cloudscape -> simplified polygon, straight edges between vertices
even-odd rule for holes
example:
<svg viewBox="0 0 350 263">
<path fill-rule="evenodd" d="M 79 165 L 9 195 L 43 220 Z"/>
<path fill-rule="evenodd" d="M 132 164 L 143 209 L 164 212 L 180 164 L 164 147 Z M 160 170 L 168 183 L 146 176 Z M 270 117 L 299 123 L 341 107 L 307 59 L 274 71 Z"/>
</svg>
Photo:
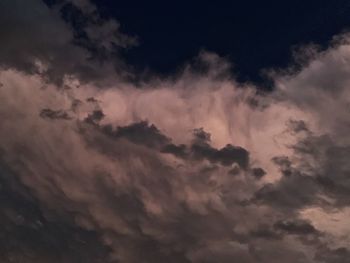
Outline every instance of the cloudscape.
<svg viewBox="0 0 350 263">
<path fill-rule="evenodd" d="M 238 75 L 239 65 L 226 56 L 201 47 L 191 61 L 184 61 L 176 72 L 158 73 L 150 69 L 139 70 L 128 61 L 125 52 L 142 45 L 143 40 L 136 34 L 128 34 L 118 19 L 105 15 L 98 1 L 78 0 L 51 1 L 29 0 L 0 0 L 0 215 L 0 261 L 22 263 L 164 263 L 347 263 L 350 257 L 350 48 L 350 37 L 345 31 L 335 32 L 325 48 L 314 44 L 299 44 L 287 66 L 262 69 L 268 82 L 243 80 Z"/>
</svg>

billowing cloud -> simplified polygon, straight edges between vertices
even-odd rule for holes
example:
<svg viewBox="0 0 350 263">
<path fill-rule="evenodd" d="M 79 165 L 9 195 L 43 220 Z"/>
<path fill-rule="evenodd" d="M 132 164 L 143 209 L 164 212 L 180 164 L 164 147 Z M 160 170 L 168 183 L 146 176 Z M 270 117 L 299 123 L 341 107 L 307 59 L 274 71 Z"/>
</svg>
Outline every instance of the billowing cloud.
<svg viewBox="0 0 350 263">
<path fill-rule="evenodd" d="M 166 79 L 153 78 L 139 85 L 121 79 L 127 73 L 114 70 L 110 61 L 100 68 L 87 57 L 92 54 L 89 45 L 110 53 L 113 45 L 125 46 L 129 39 L 119 32 L 116 21 L 103 21 L 94 6 L 88 1 L 63 1 L 51 8 L 38 1 L 28 1 L 38 6 L 33 9 L 48 21 L 41 28 L 29 13 L 25 16 L 0 16 L 0 21 L 11 25 L 1 31 L 6 40 L 0 53 L 0 99 L 0 190 L 2 207 L 0 217 L 4 230 L 0 237 L 2 262 L 190 262 L 292 262 L 347 262 L 349 254 L 350 238 L 340 233 L 350 230 L 346 224 L 330 227 L 333 218 L 344 218 L 349 205 L 350 195 L 349 172 L 350 142 L 348 138 L 350 95 L 348 85 L 350 50 L 346 35 L 343 41 L 316 55 L 298 71 L 271 74 L 276 86 L 273 92 L 261 95 L 255 86 L 239 84 L 226 73 L 228 62 L 213 54 L 202 52 L 197 60 L 208 68 L 204 73 L 195 73 L 189 66 L 176 76 Z M 69 21 L 61 19 L 61 8 L 72 8 L 83 16 L 91 15 L 82 27 L 88 42 L 75 43 L 74 30 Z M 30 32 L 25 43 L 14 30 L 26 24 Z M 5 1 L 2 5 L 17 15 L 16 3 L 26 4 L 22 1 Z M 9 50 L 21 50 L 18 57 Z M 50 71 L 61 80 L 50 78 Z M 42 40 L 43 49 L 38 47 Z"/>
</svg>

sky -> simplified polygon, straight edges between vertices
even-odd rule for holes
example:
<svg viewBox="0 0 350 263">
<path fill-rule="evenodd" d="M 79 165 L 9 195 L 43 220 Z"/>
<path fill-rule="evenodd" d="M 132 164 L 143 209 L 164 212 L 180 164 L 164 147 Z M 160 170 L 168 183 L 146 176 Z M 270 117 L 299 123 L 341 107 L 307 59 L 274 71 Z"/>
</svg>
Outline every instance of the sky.
<svg viewBox="0 0 350 263">
<path fill-rule="evenodd" d="M 349 1 L 256 1 L 211 3 L 125 2 L 102 0 L 0 0 L 0 193 L 0 262 L 24 263 L 262 263 L 347 263 L 350 256 L 350 140 L 348 135 L 350 131 L 350 68 Z"/>
</svg>

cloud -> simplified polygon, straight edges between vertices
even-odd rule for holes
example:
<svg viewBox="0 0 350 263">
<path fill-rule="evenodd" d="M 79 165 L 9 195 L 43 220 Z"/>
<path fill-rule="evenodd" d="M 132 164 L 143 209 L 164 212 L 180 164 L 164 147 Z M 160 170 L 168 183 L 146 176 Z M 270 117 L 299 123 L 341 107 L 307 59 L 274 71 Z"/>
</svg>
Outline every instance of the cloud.
<svg viewBox="0 0 350 263">
<path fill-rule="evenodd" d="M 102 128 L 105 133 L 115 138 L 125 138 L 134 143 L 139 144 L 145 145 L 151 148 L 159 148 L 169 143 L 170 139 L 168 138 L 159 131 L 155 125 L 149 125 L 145 120 L 140 122 L 134 123 L 127 126 L 118 127 L 114 132 L 112 126 L 107 125 Z"/>
<path fill-rule="evenodd" d="M 128 37 L 120 32 L 118 22 L 111 20 L 104 20 L 97 14 L 91 15 L 89 10 L 94 6 L 87 1 L 74 1 L 72 5 L 71 1 L 61 1 L 51 9 L 40 0 L 31 0 L 27 1 L 21 0 L 5 0 L 0 3 L 0 38 L 6 40 L 1 43 L 0 59 L 2 68 L 15 68 L 24 72 L 33 73 L 41 72 L 49 80 L 61 84 L 66 76 L 75 76 L 81 80 L 104 84 L 117 81 L 132 74 L 126 70 L 126 66 L 118 57 L 118 49 L 128 47 L 136 43 L 133 37 Z M 72 12 L 85 23 L 77 25 L 79 29 L 75 28 L 69 16 Z M 114 58 L 104 62 L 99 58 L 107 57 Z M 114 73 L 117 68 L 120 72 L 118 79 Z M 60 17 L 66 17 L 65 21 Z M 122 74 L 122 67 L 125 74 Z"/>
<path fill-rule="evenodd" d="M 62 110 L 58 110 L 44 109 L 40 111 L 40 116 L 44 118 L 55 119 L 63 119 L 68 120 L 72 118 L 67 114 L 68 113 Z"/>
<path fill-rule="evenodd" d="M 2 262 L 73 262 L 105 262 L 109 260 L 110 249 L 102 245 L 98 237 L 98 233 L 84 229 L 72 222 L 70 217 L 57 216 L 56 212 L 47 207 L 42 207 L 36 198 L 31 194 L 29 189 L 25 187 L 11 171 L 1 156 L 1 168 L 0 172 L 1 196 L 0 202 L 2 208 L 0 214 L 0 221 L 3 226 L 2 232 L 0 236 L 1 252 L 0 258 Z"/>
<path fill-rule="evenodd" d="M 8 138 L 1 143 L 5 163 L 10 164 L 14 174 L 31 192 L 37 199 L 41 206 L 57 211 L 56 220 L 67 217 L 80 228 L 97 233 L 103 244 L 111 249 L 111 258 L 126 262 L 135 262 L 141 260 L 141 255 L 151 262 L 162 262 L 166 257 L 174 261 L 194 262 L 203 260 L 201 254 L 209 249 L 223 258 L 234 255 L 246 255 L 247 259 L 253 260 L 246 249 L 239 245 L 234 253 L 226 253 L 230 242 L 239 242 L 240 236 L 226 229 L 232 229 L 242 224 L 240 218 L 245 213 L 250 219 L 247 226 L 239 226 L 246 232 L 256 224 L 255 218 L 248 215 L 259 211 L 252 207 L 244 208 L 244 202 L 251 197 L 259 188 L 261 183 L 256 181 L 251 174 L 251 160 L 247 156 L 247 151 L 241 147 L 227 146 L 217 149 L 209 139 L 209 134 L 195 127 L 187 131 L 189 140 L 184 142 L 188 157 L 177 157 L 165 152 L 163 147 L 172 144 L 179 145 L 175 138 L 171 138 L 164 126 L 161 131 L 157 126 L 144 122 L 135 122 L 132 118 L 130 125 L 124 125 L 122 116 L 120 122 L 110 122 L 109 105 L 104 102 L 104 93 L 119 92 L 119 90 L 94 90 L 95 94 L 91 94 L 90 88 L 81 86 L 63 91 L 52 85 L 42 88 L 43 82 L 40 75 L 28 75 L 14 71 L 2 71 L 1 80 L 4 85 L 1 90 L 4 101 L 0 108 L 0 114 L 3 121 L 1 138 Z M 57 121 L 41 117 L 40 112 L 49 107 L 62 110 L 45 110 Z M 68 110 L 73 119 L 55 118 Z M 155 90 L 145 89 L 140 97 L 141 101 Z M 125 111 L 126 117 L 129 113 L 140 114 L 136 108 Z M 117 126 L 106 133 L 106 127 Z M 140 253 L 134 254 L 135 245 Z M 128 90 L 132 94 L 141 90 Z M 79 105 L 74 107 L 75 111 L 71 110 L 72 104 Z M 102 111 L 96 114 L 96 106 Z M 203 147 L 192 149 L 195 145 Z M 237 170 L 234 176 L 232 169 Z"/>
<path fill-rule="evenodd" d="M 344 263 L 346 262 L 346 258 L 349 257 L 349 250 L 346 248 L 342 247 L 342 248 L 322 250 L 316 254 L 316 260 L 318 260 L 322 262 L 337 263 Z"/>
<path fill-rule="evenodd" d="M 306 211 L 312 207 L 325 211 L 341 211 L 348 207 L 350 194 L 348 157 L 350 153 L 348 116 L 350 95 L 347 88 L 349 46 L 346 40 L 324 52 L 317 54 L 298 71 L 272 75 L 277 87 L 270 93 L 262 95 L 250 84 L 238 84 L 227 73 L 228 62 L 213 54 L 202 52 L 199 57 L 207 70 L 198 73 L 189 66 L 176 76 L 165 79 L 154 77 L 140 85 L 122 79 L 124 74 L 109 66 L 98 67 L 95 59 L 90 63 L 87 57 L 92 54 L 89 45 L 99 51 L 111 52 L 113 43 L 123 47 L 120 35 L 109 34 L 118 29 L 117 22 L 102 20 L 94 6 L 88 1 L 63 2 L 50 8 L 39 2 L 7 1 L 1 3 L 9 14 L 14 12 L 16 16 L 0 16 L 0 21 L 7 26 L 0 31 L 5 37 L 4 52 L 0 52 L 0 98 L 0 178 L 3 210 L 0 218 L 5 230 L 0 237 L 2 261 L 51 262 L 231 262 L 238 258 L 243 262 L 311 262 L 346 262 L 348 251 L 336 228 L 323 228 L 317 211 L 311 217 Z M 86 39 L 78 44 L 69 16 L 62 20 L 70 12 L 78 12 L 80 16 L 92 15 L 79 27 Z M 32 15 L 16 8 L 19 3 L 26 4 L 47 22 L 40 27 Z M 14 29 L 23 29 L 26 24 L 28 29 L 26 42 Z M 22 53 L 10 55 L 9 49 Z M 44 49 L 38 49 L 41 40 Z"/>
<path fill-rule="evenodd" d="M 283 231 L 289 234 L 305 235 L 318 233 L 317 232 L 313 225 L 312 225 L 308 222 L 304 220 L 296 220 L 294 221 L 280 221 L 276 223 L 275 223 L 274 227 L 279 230 Z"/>
</svg>

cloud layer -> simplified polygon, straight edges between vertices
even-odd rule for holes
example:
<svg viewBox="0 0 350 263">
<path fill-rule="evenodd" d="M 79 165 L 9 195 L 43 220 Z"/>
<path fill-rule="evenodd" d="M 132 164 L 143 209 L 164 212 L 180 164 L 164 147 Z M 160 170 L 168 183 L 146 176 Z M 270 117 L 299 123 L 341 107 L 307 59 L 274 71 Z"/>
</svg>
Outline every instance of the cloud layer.
<svg viewBox="0 0 350 263">
<path fill-rule="evenodd" d="M 110 59 L 101 63 L 96 58 L 112 53 L 113 47 L 124 48 L 135 41 L 120 33 L 117 22 L 103 20 L 89 1 L 60 1 L 50 8 L 38 1 L 6 1 L 1 3 L 8 16 L 0 16 L 0 22 L 6 24 L 0 31 L 6 41 L 2 43 L 0 81 L 0 183 L 1 205 L 0 220 L 5 229 L 0 236 L 2 262 L 187 262 L 298 262 L 302 263 L 313 262 L 338 263 L 347 261 L 350 253 L 349 227 L 346 220 L 350 203 L 350 174 L 349 107 L 350 103 L 349 76 L 350 46 L 345 35 L 326 51 L 317 53 L 297 71 L 274 72 L 270 75 L 275 85 L 275 90 L 265 95 L 250 84 L 239 84 L 226 73 L 228 62 L 214 54 L 202 52 L 197 59 L 206 70 L 199 73 L 189 66 L 176 76 L 163 79 L 151 76 L 149 81 L 137 85 L 125 78 L 130 75 L 124 62 Z M 76 28 L 67 17 L 68 12 L 78 12 L 84 21 L 81 27 L 83 37 L 76 38 Z M 18 6 L 26 3 L 37 13 L 20 14 Z M 47 22 L 38 21 L 37 14 Z M 333 219 L 340 223 L 331 225 Z"/>
</svg>

